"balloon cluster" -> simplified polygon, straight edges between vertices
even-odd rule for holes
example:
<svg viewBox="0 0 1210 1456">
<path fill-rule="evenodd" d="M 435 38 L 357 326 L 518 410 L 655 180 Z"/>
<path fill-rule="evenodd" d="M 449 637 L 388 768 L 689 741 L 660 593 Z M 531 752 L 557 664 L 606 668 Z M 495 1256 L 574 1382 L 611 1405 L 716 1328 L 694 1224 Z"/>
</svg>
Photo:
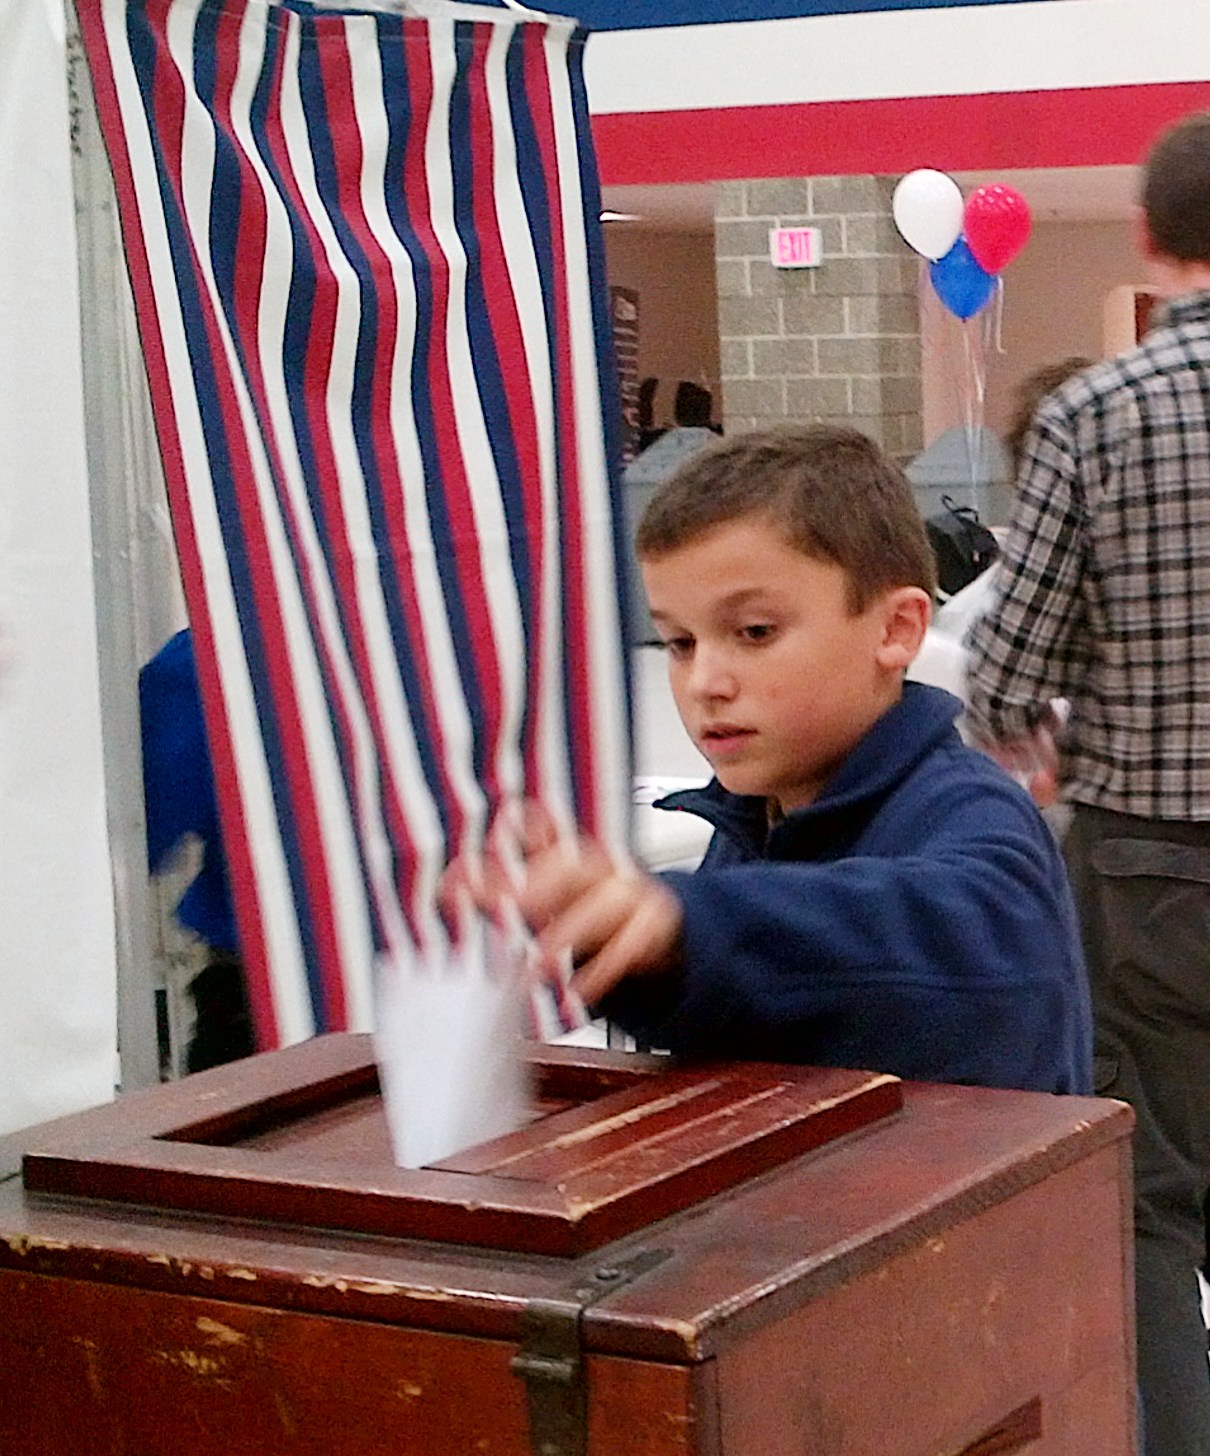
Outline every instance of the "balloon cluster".
<svg viewBox="0 0 1210 1456">
<path fill-rule="evenodd" d="M 1020 252 L 1031 233 L 1031 213 L 1022 195 L 1003 183 L 980 186 L 964 201 L 958 185 L 947 174 L 931 169 L 918 169 L 905 175 L 895 187 L 892 202 L 893 219 L 906 242 L 929 261 L 929 278 L 941 303 L 958 318 L 966 321 L 984 307 L 994 293 L 1000 271 Z"/>
</svg>

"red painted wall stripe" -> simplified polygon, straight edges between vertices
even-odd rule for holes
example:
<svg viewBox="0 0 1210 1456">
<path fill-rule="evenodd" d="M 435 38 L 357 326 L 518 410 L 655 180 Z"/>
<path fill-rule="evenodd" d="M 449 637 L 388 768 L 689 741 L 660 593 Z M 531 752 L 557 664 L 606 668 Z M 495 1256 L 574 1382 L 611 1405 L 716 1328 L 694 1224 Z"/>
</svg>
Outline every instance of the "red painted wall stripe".
<svg viewBox="0 0 1210 1456">
<path fill-rule="evenodd" d="M 949 171 L 1136 164 L 1160 129 L 1189 112 L 1210 107 L 1210 82 L 829 102 L 711 109 L 593 115 L 592 127 L 603 184 L 674 183 L 756 177 L 901 173 L 923 165 Z"/>
</svg>

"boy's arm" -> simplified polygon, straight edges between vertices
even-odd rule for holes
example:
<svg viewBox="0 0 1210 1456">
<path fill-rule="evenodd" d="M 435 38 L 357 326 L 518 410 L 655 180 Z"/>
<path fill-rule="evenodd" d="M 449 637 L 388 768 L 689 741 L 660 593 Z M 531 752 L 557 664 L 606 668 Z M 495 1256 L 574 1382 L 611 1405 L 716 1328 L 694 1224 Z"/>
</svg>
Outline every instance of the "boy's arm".
<svg viewBox="0 0 1210 1456">
<path fill-rule="evenodd" d="M 933 1080 L 1078 1091 L 1079 1075 L 1064 1081 L 1066 1063 L 1086 1072 L 1079 949 L 1062 866 L 1033 810 L 1006 784 L 998 797 L 969 794 L 941 797 L 921 813 L 919 842 L 910 854 L 894 857 L 859 856 L 826 863 L 748 863 L 665 877 L 684 913 L 679 977 L 625 981 L 598 1009 L 647 1042 L 682 1055 L 744 1057 L 862 1066 Z"/>
<path fill-rule="evenodd" d="M 569 951 L 578 968 L 572 983 L 589 1005 L 646 1042 L 682 1055 L 792 1061 L 867 1067 L 924 1079 L 1067 1091 L 1088 1090 L 1088 1022 L 1076 928 L 1066 878 L 1050 833 L 1017 788 L 962 782 L 915 802 L 910 819 L 911 854 L 854 856 L 830 862 L 750 862 L 655 878 L 616 861 L 591 841 L 566 839 L 527 855 L 527 881 L 519 891 L 491 875 L 468 887 L 480 907 L 491 912 L 500 894 L 515 895 L 553 969 Z"/>
</svg>

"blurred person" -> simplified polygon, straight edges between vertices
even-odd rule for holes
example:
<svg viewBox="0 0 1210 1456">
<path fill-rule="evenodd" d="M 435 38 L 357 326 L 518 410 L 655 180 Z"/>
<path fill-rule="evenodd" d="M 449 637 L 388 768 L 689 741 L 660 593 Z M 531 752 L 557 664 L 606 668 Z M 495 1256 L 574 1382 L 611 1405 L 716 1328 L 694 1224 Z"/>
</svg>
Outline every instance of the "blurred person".
<svg viewBox="0 0 1210 1456">
<path fill-rule="evenodd" d="M 1210 1451 L 1210 1369 L 1196 1271 L 1206 1260 L 1205 1200 L 1210 1192 L 1210 592 L 1210 112 L 1171 127 L 1154 145 L 1143 170 L 1139 245 L 1164 304 L 1140 345 L 1074 376 L 1041 402 L 1024 437 L 1016 510 L 989 609 L 972 631 L 969 715 L 975 732 L 1003 752 L 1042 754 L 1073 810 L 1064 848 L 1080 914 L 1094 1002 L 1096 1090 L 1134 1106 L 1137 1348 L 1146 1456 L 1206 1456 Z M 1047 734 L 1053 698 L 1071 703 L 1059 756 Z"/>
<path fill-rule="evenodd" d="M 714 442 L 717 437 L 710 423 L 714 398 L 709 390 L 688 380 L 678 382 L 674 403 L 675 425 L 660 433 L 623 471 L 623 506 L 627 555 L 624 563 L 630 627 L 629 634 L 632 645 L 652 645 L 658 640 L 658 634 L 651 620 L 646 595 L 632 546 L 637 525 L 656 489 L 676 472 L 682 464 Z"/>
<path fill-rule="evenodd" d="M 175 634 L 140 670 L 139 685 L 144 789 L 149 869 L 153 874 L 164 871 L 187 836 L 196 837 L 201 849 L 201 865 L 174 910 L 178 923 L 206 947 L 207 963 L 188 986 L 195 1010 L 194 1028 L 186 1054 L 186 1070 L 194 1072 L 252 1054 L 256 1049 L 228 875 L 190 630 Z"/>
<path fill-rule="evenodd" d="M 637 452 L 640 453 L 663 433 L 663 428 L 655 425 L 655 401 L 659 386 L 659 378 L 654 376 L 646 376 L 639 382 L 637 398 L 637 437 L 636 442 Z"/>
<path fill-rule="evenodd" d="M 1083 355 L 1071 355 L 1060 360 L 1043 364 L 1024 377 L 1014 390 L 1014 408 L 1004 439 L 1015 481 L 1021 467 L 1024 443 L 1035 413 L 1042 400 L 1077 372 L 1090 366 L 1094 361 Z M 961 641 L 966 638 L 974 622 L 987 608 L 991 599 L 991 587 L 995 568 L 994 564 L 942 604 L 935 612 L 933 626 L 937 631 Z"/>
</svg>

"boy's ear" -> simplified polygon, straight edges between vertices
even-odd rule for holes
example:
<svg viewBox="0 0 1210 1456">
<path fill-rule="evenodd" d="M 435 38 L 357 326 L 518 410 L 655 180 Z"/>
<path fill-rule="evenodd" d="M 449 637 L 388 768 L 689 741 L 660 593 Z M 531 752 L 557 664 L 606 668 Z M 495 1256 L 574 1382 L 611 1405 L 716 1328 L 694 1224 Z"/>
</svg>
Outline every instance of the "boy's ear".
<svg viewBox="0 0 1210 1456">
<path fill-rule="evenodd" d="M 931 619 L 932 602 L 927 592 L 918 587 L 906 586 L 891 590 L 881 600 L 881 617 L 882 635 L 876 650 L 876 660 L 879 666 L 891 670 L 905 670 L 918 654 Z"/>
</svg>

